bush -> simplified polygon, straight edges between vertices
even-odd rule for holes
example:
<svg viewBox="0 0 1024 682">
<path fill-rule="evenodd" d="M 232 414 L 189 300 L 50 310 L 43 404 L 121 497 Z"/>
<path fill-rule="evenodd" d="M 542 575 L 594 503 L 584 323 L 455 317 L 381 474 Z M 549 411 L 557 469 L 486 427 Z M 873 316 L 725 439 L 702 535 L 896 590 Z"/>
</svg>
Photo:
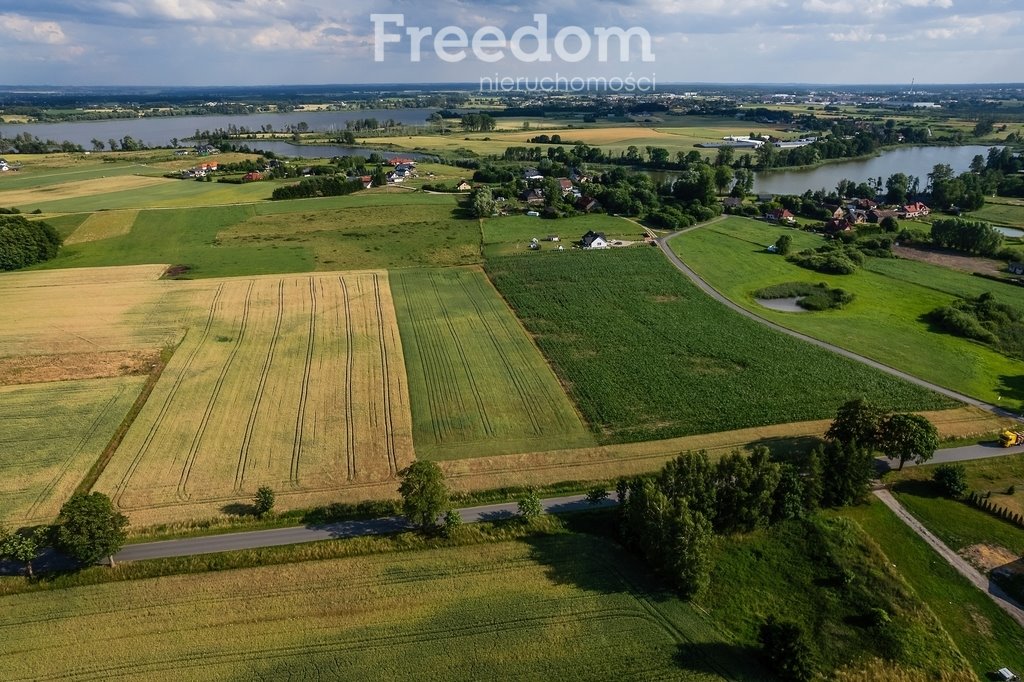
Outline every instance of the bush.
<svg viewBox="0 0 1024 682">
<path fill-rule="evenodd" d="M 521 518 L 525 520 L 531 520 L 541 515 L 542 511 L 541 501 L 539 495 L 535 489 L 530 489 L 526 495 L 518 500 L 518 512 Z"/>
<path fill-rule="evenodd" d="M 586 497 L 587 502 L 591 504 L 600 504 L 609 498 L 609 492 L 605 487 L 600 486 L 591 489 L 587 492 Z"/>
<path fill-rule="evenodd" d="M 758 640 L 762 647 L 762 653 L 770 668 L 779 679 L 797 682 L 808 682 L 815 678 L 816 672 L 812 652 L 805 634 L 798 623 L 787 621 L 782 621 L 770 616 L 759 628 Z"/>
<path fill-rule="evenodd" d="M 273 510 L 276 498 L 274 491 L 268 486 L 261 486 L 257 491 L 254 498 L 254 507 L 256 515 L 262 518 L 270 514 Z"/>
<path fill-rule="evenodd" d="M 968 490 L 966 467 L 962 464 L 958 463 L 956 464 L 943 464 L 936 469 L 933 474 L 933 480 L 938 486 L 944 495 L 953 499 L 962 499 L 966 494 Z"/>
<path fill-rule="evenodd" d="M 768 287 L 754 292 L 755 298 L 763 299 L 798 298 L 798 305 L 805 309 L 813 311 L 821 311 L 835 309 L 840 309 L 854 300 L 854 295 L 842 289 L 833 289 L 823 282 L 817 285 L 800 282 L 793 282 Z"/>
<path fill-rule="evenodd" d="M 776 253 L 785 256 L 790 253 L 792 246 L 792 237 L 789 235 L 781 235 L 775 243 Z"/>
</svg>

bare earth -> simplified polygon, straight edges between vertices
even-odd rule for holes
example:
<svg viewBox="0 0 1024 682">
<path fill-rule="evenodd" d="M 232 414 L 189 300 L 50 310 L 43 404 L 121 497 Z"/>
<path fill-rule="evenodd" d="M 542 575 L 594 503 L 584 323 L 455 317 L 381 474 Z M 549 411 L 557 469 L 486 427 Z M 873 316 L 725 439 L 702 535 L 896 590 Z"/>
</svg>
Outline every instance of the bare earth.
<svg viewBox="0 0 1024 682">
<path fill-rule="evenodd" d="M 978 257 L 967 256 L 921 248 L 904 246 L 895 246 L 892 251 L 901 258 L 923 262 L 969 273 L 979 272 L 994 275 L 1002 275 L 1002 263 L 995 260 Z"/>
<path fill-rule="evenodd" d="M 160 351 L 111 351 L 58 355 L 18 356 L 0 359 L 0 386 L 18 385 L 64 381 L 146 375 L 152 372 L 159 360 Z"/>
</svg>

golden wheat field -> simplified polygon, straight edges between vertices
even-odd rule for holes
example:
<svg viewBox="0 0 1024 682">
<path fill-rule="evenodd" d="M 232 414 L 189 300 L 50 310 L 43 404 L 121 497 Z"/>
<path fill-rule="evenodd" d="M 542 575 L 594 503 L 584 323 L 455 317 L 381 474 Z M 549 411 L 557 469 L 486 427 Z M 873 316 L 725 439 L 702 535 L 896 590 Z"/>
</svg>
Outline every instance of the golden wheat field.
<svg viewBox="0 0 1024 682">
<path fill-rule="evenodd" d="M 107 239 L 112 237 L 124 235 L 129 233 L 139 213 L 137 210 L 127 210 L 123 211 L 106 211 L 93 213 L 63 241 L 65 245 L 70 245 Z"/>
<path fill-rule="evenodd" d="M 0 206 L 16 206 L 24 204 L 67 199 L 73 199 L 120 191 L 146 188 L 177 181 L 160 177 L 133 175 L 112 175 L 112 176 L 65 182 L 58 184 L 0 191 Z"/>
<path fill-rule="evenodd" d="M 386 272 L 365 272 L 314 276 L 240 278 L 203 281 L 195 290 L 207 298 L 207 313 L 191 327 L 97 486 L 137 523 L 220 511 L 221 507 L 249 499 L 259 486 L 270 485 L 288 507 L 332 499 L 340 489 L 390 481 L 413 457 L 408 390 L 399 334 Z"/>
</svg>

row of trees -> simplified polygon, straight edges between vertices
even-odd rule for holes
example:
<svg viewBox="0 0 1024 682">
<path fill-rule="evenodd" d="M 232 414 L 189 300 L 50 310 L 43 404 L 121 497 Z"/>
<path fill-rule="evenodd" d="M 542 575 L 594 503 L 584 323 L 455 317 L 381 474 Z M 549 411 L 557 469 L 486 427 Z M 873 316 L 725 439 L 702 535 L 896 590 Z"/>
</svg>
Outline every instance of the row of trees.
<svg viewBox="0 0 1024 682">
<path fill-rule="evenodd" d="M 983 221 L 955 218 L 934 221 L 931 228 L 931 240 L 938 246 L 968 253 L 986 256 L 994 256 L 1001 250 L 1005 236 L 989 224 Z"/>
<path fill-rule="evenodd" d="M 336 176 L 316 176 L 306 178 L 295 184 L 278 187 L 272 193 L 272 200 L 281 200 L 348 195 L 365 188 L 360 180 L 350 180 L 344 177 Z M 386 179 L 380 184 L 386 184 Z"/>
<path fill-rule="evenodd" d="M 62 239 L 53 227 L 43 221 L 30 221 L 22 215 L 10 214 L 0 214 L 0 272 L 19 269 L 54 258 L 62 245 Z"/>
</svg>

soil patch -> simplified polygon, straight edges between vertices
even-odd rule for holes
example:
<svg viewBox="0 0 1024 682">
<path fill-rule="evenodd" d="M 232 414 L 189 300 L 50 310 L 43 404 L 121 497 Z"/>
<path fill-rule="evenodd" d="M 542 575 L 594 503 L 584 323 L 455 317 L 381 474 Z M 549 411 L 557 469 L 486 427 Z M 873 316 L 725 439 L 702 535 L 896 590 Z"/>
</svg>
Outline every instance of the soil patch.
<svg viewBox="0 0 1024 682">
<path fill-rule="evenodd" d="M 16 385 L 90 379 L 110 378 L 124 376 L 141 376 L 150 374 L 159 363 L 160 351 L 115 351 L 53 355 L 40 355 L 0 358 L 0 386 Z"/>
<path fill-rule="evenodd" d="M 973 565 L 986 573 L 994 569 L 1007 566 L 1021 559 L 1012 552 L 1002 547 L 995 545 L 979 544 L 962 549 L 960 554 Z"/>
</svg>

